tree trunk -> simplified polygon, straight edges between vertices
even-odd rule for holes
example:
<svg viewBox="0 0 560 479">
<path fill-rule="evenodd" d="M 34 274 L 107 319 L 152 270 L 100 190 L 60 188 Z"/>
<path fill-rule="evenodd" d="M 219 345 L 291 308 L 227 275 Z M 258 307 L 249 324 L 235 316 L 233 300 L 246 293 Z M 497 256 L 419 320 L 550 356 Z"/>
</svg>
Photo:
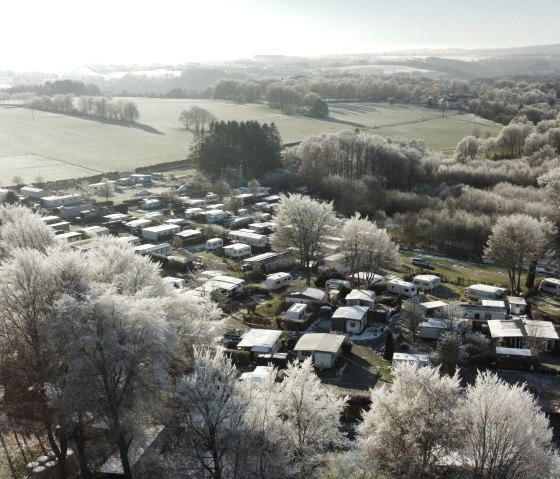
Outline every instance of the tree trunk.
<svg viewBox="0 0 560 479">
<path fill-rule="evenodd" d="M 49 444 L 52 450 L 55 454 L 57 458 L 59 471 L 59 479 L 67 479 L 68 477 L 67 463 L 66 459 L 67 451 L 67 438 L 66 433 L 61 427 L 60 434 L 60 445 L 57 443 L 52 430 L 52 426 L 49 422 L 47 425 L 47 435 Z"/>
<path fill-rule="evenodd" d="M 128 456 L 129 445 L 125 440 L 124 436 L 122 434 L 118 434 L 118 446 L 122 465 L 123 469 L 123 475 L 125 479 L 132 479 L 132 475 L 131 468 Z"/>
<path fill-rule="evenodd" d="M 74 435 L 78 459 L 80 472 L 80 479 L 90 479 L 91 475 L 88 465 L 85 442 L 85 434 L 83 429 L 83 425 L 81 421 L 82 418 L 80 416 L 80 421 L 74 433 Z"/>
</svg>

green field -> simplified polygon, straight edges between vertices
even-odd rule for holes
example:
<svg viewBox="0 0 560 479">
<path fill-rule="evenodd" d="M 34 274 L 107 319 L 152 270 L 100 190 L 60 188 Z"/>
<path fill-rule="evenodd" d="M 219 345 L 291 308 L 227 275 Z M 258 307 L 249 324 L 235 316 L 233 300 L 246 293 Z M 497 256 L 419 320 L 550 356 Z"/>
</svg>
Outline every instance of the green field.
<svg viewBox="0 0 560 479">
<path fill-rule="evenodd" d="M 330 117 L 322 120 L 282 114 L 263 105 L 240 105 L 228 102 L 207 100 L 176 100 L 136 98 L 141 117 L 137 126 L 129 126 L 13 107 L 0 107 L 0 184 L 9 185 L 15 175 L 20 175 L 28 183 L 40 176 L 45 180 L 53 180 L 88 176 L 111 171 L 130 171 L 136 167 L 185 159 L 193 134 L 182 129 L 177 119 L 181 111 L 195 105 L 208 109 L 221 120 L 275 122 L 285 143 L 297 142 L 312 134 L 359 128 L 381 136 L 403 137 L 425 139 L 429 147 L 436 150 L 453 148 L 462 137 L 471 133 L 476 125 L 484 133 L 496 134 L 501 126 L 470 115 L 459 115 L 454 112 L 443 118 L 437 110 L 414 106 L 379 104 L 332 104 Z"/>
</svg>

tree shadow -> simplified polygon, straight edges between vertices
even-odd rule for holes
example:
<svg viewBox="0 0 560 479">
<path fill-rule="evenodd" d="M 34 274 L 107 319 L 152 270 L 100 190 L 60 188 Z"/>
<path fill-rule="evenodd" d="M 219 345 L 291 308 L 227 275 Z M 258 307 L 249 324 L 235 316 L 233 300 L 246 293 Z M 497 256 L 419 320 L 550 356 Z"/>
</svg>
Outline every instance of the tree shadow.
<svg viewBox="0 0 560 479">
<path fill-rule="evenodd" d="M 308 120 L 312 121 L 330 123 L 334 123 L 351 126 L 351 127 L 356 128 L 366 128 L 367 126 L 361 123 L 353 122 L 339 119 L 330 117 L 322 118 L 315 118 L 303 116 L 300 116 L 299 118 Z"/>
<path fill-rule="evenodd" d="M 0 446 L 1 444 L 3 451 L 4 449 L 4 456 L 6 457 L 7 461 L 9 467 L 11 472 L 12 478 L 17 479 L 18 477 L 15 466 L 9 452 L 5 442 L 4 440 L 4 436 L 1 432 L 0 435 Z"/>
<path fill-rule="evenodd" d="M 70 116 L 74 116 L 81 119 L 95 122 L 103 124 L 107 124 L 117 126 L 142 130 L 148 133 L 159 135 L 164 135 L 164 133 L 150 125 L 146 124 L 121 120 L 105 119 L 106 118 L 95 117 L 84 115 L 75 114 Z"/>
</svg>

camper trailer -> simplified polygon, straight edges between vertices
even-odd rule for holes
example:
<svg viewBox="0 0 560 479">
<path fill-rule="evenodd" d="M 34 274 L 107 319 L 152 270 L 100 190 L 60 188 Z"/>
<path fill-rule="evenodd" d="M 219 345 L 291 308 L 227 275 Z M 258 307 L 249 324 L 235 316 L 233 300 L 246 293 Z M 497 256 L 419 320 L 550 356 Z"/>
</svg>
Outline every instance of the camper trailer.
<svg viewBox="0 0 560 479">
<path fill-rule="evenodd" d="M 227 218 L 227 214 L 225 211 L 219 210 L 208 210 L 206 213 L 206 219 L 207 223 L 211 224 L 218 223 L 223 221 Z"/>
<path fill-rule="evenodd" d="M 303 303 L 294 303 L 286 312 L 286 317 L 290 319 L 297 320 L 302 320 L 308 311 L 308 305 Z"/>
<path fill-rule="evenodd" d="M 543 279 L 540 285 L 539 289 L 541 292 L 545 292 L 553 294 L 560 294 L 560 279 L 552 278 L 547 278 Z"/>
<path fill-rule="evenodd" d="M 470 299 L 480 301 L 484 299 L 493 300 L 499 299 L 504 297 L 506 290 L 503 288 L 497 287 L 481 284 L 475 284 L 470 286 L 467 290 L 467 297 Z"/>
<path fill-rule="evenodd" d="M 218 201 L 219 198 L 218 195 L 210 192 L 206 194 L 204 198 L 205 203 L 210 203 Z"/>
<path fill-rule="evenodd" d="M 352 288 L 350 281 L 346 280 L 338 279 L 329 279 L 328 281 L 327 279 L 325 286 L 327 290 L 330 290 L 337 289 L 341 286 L 343 286 L 349 290 L 353 289 Z"/>
<path fill-rule="evenodd" d="M 291 274 L 283 272 L 271 274 L 266 277 L 265 287 L 270 290 L 275 290 L 287 286 L 291 283 L 292 279 Z"/>
<path fill-rule="evenodd" d="M 417 295 L 417 291 L 416 286 L 412 283 L 408 282 L 398 279 L 394 279 L 387 282 L 387 292 L 389 293 L 396 294 L 402 296 L 409 297 L 413 297 Z"/>
<path fill-rule="evenodd" d="M 243 258 L 251 255 L 251 246 L 246 244 L 240 243 L 237 243 L 223 247 L 225 257 L 236 258 Z"/>
<path fill-rule="evenodd" d="M 213 238 L 206 241 L 206 250 L 209 251 L 214 251 L 219 249 L 223 247 L 223 239 L 221 238 Z"/>
<path fill-rule="evenodd" d="M 439 276 L 433 275 L 418 275 L 413 278 L 414 284 L 418 290 L 427 291 L 431 291 L 437 288 L 441 285 L 441 280 Z"/>
</svg>

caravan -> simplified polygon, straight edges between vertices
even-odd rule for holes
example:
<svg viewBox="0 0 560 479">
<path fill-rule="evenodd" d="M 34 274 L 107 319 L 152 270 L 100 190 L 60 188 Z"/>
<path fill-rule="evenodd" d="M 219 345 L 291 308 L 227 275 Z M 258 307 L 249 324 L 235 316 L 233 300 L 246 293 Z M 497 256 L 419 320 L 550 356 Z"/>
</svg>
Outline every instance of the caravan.
<svg viewBox="0 0 560 479">
<path fill-rule="evenodd" d="M 540 285 L 539 289 L 541 292 L 545 292 L 553 294 L 560 294 L 560 279 L 552 278 L 547 278 L 543 279 Z"/>
<path fill-rule="evenodd" d="M 394 279 L 387 282 L 387 292 L 407 297 L 413 297 L 417 295 L 417 291 L 416 286 L 412 283 L 408 282 L 398 279 Z"/>
<path fill-rule="evenodd" d="M 283 272 L 271 274 L 266 277 L 265 285 L 268 290 L 274 290 L 279 289 L 290 284 L 292 280 L 291 274 Z"/>
</svg>

